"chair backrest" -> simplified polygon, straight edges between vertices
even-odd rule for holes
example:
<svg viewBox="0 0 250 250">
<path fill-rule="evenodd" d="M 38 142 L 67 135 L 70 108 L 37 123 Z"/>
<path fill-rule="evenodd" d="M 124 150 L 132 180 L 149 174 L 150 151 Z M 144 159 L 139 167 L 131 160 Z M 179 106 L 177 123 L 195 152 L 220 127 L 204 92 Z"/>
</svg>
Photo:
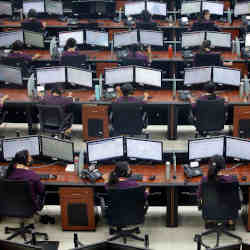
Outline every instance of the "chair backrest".
<svg viewBox="0 0 250 250">
<path fill-rule="evenodd" d="M 120 226 L 135 225 L 143 223 L 145 215 L 144 209 L 145 203 L 145 187 L 141 186 L 136 186 L 138 187 L 133 187 L 125 189 L 112 188 L 108 189 L 108 195 L 110 202 L 108 209 L 108 224 L 112 226 Z"/>
<path fill-rule="evenodd" d="M 63 109 L 64 108 L 59 105 L 53 105 L 37 104 L 37 106 L 39 113 L 39 117 L 40 125 L 42 130 L 46 128 L 46 127 L 50 127 L 56 129 L 58 128 L 58 130 L 63 122 L 65 114 Z"/>
<path fill-rule="evenodd" d="M 123 66 L 133 65 L 140 66 L 146 66 L 147 64 L 146 60 L 142 59 L 135 58 L 129 57 L 125 57 L 127 58 L 123 58 L 121 64 Z"/>
<path fill-rule="evenodd" d="M 142 133 L 143 125 L 143 104 L 139 103 L 131 103 L 125 102 L 127 103 L 113 103 L 112 106 L 112 111 L 113 115 L 112 119 L 112 123 L 114 130 L 114 134 L 117 135 L 127 134 L 128 135 L 137 135 Z"/>
<path fill-rule="evenodd" d="M 222 63 L 221 60 L 220 54 L 212 53 L 211 54 L 203 53 L 205 54 L 199 53 L 195 55 L 195 60 L 194 62 L 196 67 L 207 66 L 221 66 Z"/>
<path fill-rule="evenodd" d="M 197 100 L 196 107 L 196 127 L 198 131 L 219 131 L 223 129 L 224 128 L 225 118 L 225 114 L 224 99 L 214 99 L 212 100 Z"/>
<path fill-rule="evenodd" d="M 250 119 L 240 119 L 239 122 L 239 137 L 246 138 L 250 138 Z"/>
<path fill-rule="evenodd" d="M 219 220 L 226 221 L 230 219 L 236 219 L 238 216 L 238 210 L 240 209 L 241 205 L 239 194 L 239 182 L 235 179 L 234 181 L 226 183 L 221 181 L 210 182 L 208 181 L 202 183 L 202 191 L 201 195 L 202 199 L 202 214 L 204 219 L 211 220 Z"/>
<path fill-rule="evenodd" d="M 23 218 L 28 218 L 32 217 L 35 211 L 34 208 L 34 202 L 31 195 L 31 187 L 29 182 L 25 181 L 21 181 L 4 179 L 0 179 L 0 216 L 18 217 Z"/>
<path fill-rule="evenodd" d="M 86 55 L 75 55 L 71 56 L 62 56 L 61 59 L 61 65 L 66 66 L 70 66 L 74 67 L 81 68 L 86 66 Z"/>
</svg>

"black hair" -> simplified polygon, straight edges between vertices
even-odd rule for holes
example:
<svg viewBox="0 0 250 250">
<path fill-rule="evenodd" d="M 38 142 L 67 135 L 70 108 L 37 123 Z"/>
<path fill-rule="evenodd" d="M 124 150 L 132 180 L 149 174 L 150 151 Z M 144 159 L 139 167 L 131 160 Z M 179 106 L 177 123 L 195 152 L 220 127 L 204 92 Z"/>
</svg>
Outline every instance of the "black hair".
<svg viewBox="0 0 250 250">
<path fill-rule="evenodd" d="M 220 170 L 225 169 L 225 160 L 223 156 L 217 155 L 215 155 L 211 157 L 209 161 L 208 177 L 208 181 L 216 181 L 217 175 Z"/>
<path fill-rule="evenodd" d="M 6 177 L 10 176 L 13 171 L 16 164 L 21 164 L 27 166 L 28 164 L 28 158 L 29 154 L 28 150 L 24 150 L 17 152 L 15 155 L 15 156 L 10 163 L 7 171 Z"/>
<path fill-rule="evenodd" d="M 37 17 L 37 13 L 35 9 L 30 9 L 28 12 L 27 17 L 30 18 L 36 18 Z"/>
<path fill-rule="evenodd" d="M 210 82 L 204 85 L 204 90 L 210 94 L 208 97 L 208 99 L 216 99 L 216 94 L 214 93 L 216 89 L 216 85 L 214 83 Z"/>
<path fill-rule="evenodd" d="M 24 45 L 22 41 L 18 40 L 16 40 L 11 46 L 12 51 L 19 51 L 23 49 Z"/>
<path fill-rule="evenodd" d="M 128 95 L 132 95 L 134 91 L 134 89 L 131 83 L 126 83 L 122 85 L 121 88 L 121 89 L 123 96 L 127 97 Z"/>
<path fill-rule="evenodd" d="M 202 17 L 204 18 L 206 14 L 210 14 L 210 11 L 207 9 L 206 9 L 202 11 Z"/>
<path fill-rule="evenodd" d="M 60 94 L 62 94 L 60 89 L 56 87 L 54 87 L 51 91 L 52 96 L 54 94 L 62 95 Z"/>
<path fill-rule="evenodd" d="M 119 178 L 121 177 L 125 177 L 123 178 L 129 177 L 129 171 L 128 173 L 129 167 L 129 165 L 127 161 L 119 161 L 118 163 L 117 161 L 115 168 L 110 174 L 108 182 L 108 186 L 113 186 L 119 183 Z"/>
<path fill-rule="evenodd" d="M 201 47 L 200 45 L 200 52 L 206 52 L 206 49 L 210 49 L 211 47 L 211 41 L 209 40 L 204 40 L 202 43 Z"/>
<path fill-rule="evenodd" d="M 145 10 L 143 10 L 140 15 L 142 16 L 140 17 L 144 20 L 142 21 L 149 22 L 151 21 L 151 13 L 150 15 L 149 11 Z"/>
<path fill-rule="evenodd" d="M 70 48 L 72 48 L 76 47 L 77 43 L 75 39 L 73 38 L 69 38 L 66 42 L 65 46 L 64 47 L 64 51 L 66 51 Z"/>
</svg>

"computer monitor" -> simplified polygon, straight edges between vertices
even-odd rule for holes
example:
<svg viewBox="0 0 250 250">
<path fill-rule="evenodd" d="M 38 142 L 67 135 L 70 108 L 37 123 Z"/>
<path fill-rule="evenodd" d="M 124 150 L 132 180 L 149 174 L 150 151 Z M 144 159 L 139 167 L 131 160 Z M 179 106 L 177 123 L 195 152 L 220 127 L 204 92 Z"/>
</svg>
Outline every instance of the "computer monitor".
<svg viewBox="0 0 250 250">
<path fill-rule="evenodd" d="M 65 67 L 62 67 L 58 66 L 60 67 L 56 67 L 40 68 L 36 69 L 36 81 L 38 85 L 52 84 L 55 83 L 65 83 L 66 81 Z"/>
<path fill-rule="evenodd" d="M 226 137 L 226 157 L 236 158 L 241 160 L 245 160 L 249 161 L 250 159 L 250 140 L 247 140 L 236 137 Z"/>
<path fill-rule="evenodd" d="M 71 163 L 75 162 L 74 161 L 74 143 L 70 141 L 67 141 L 54 138 L 50 137 L 42 136 L 41 139 L 41 151 L 42 155 L 48 157 L 55 158 L 59 160 L 61 160 Z"/>
<path fill-rule="evenodd" d="M 48 13 L 50 15 L 57 15 L 62 16 L 63 14 L 63 5 L 62 1 L 58 0 L 60 1 L 50 0 L 45 0 L 45 9 L 46 13 Z"/>
<path fill-rule="evenodd" d="M 92 72 L 87 70 L 76 68 L 71 67 L 67 67 L 67 82 L 79 85 L 85 87 L 92 87 Z"/>
<path fill-rule="evenodd" d="M 24 30 L 24 41 L 27 46 L 37 47 L 39 48 L 43 48 L 45 47 L 43 33 L 36 32 Z"/>
<path fill-rule="evenodd" d="M 220 2 L 208 1 L 202 1 L 202 10 L 209 10 L 210 14 L 214 15 L 218 15 L 222 16 L 224 12 L 224 2 Z"/>
<path fill-rule="evenodd" d="M 12 241 L 6 240 L 0 240 L 0 249 L 3 250 L 42 250 L 42 247 L 32 245 L 17 243 Z"/>
<path fill-rule="evenodd" d="M 22 72 L 21 68 L 13 67 L 5 65 L 0 64 L 0 81 L 3 81 L 9 83 L 13 83 L 19 85 L 23 85 Z"/>
<path fill-rule="evenodd" d="M 109 43 L 108 32 L 96 31 L 86 30 L 86 44 L 91 45 L 105 47 L 109 47 Z"/>
<path fill-rule="evenodd" d="M 162 79 L 162 74 L 161 70 L 154 69 L 150 68 L 140 67 L 136 66 L 135 69 L 135 81 L 136 83 L 148 85 L 156 87 L 161 87 Z"/>
<path fill-rule="evenodd" d="M 236 2 L 234 8 L 234 16 L 236 17 L 240 15 L 245 15 L 249 13 L 248 6 L 248 1 L 243 1 L 245 2 Z"/>
<path fill-rule="evenodd" d="M 139 32 L 140 39 L 140 43 L 144 45 L 159 46 L 163 46 L 163 32 L 161 31 L 142 30 L 141 30 Z"/>
<path fill-rule="evenodd" d="M 112 85 L 118 84 L 130 82 L 130 83 L 134 81 L 134 70 L 133 66 L 127 66 L 129 67 L 123 66 L 125 67 L 113 68 L 109 69 L 105 69 L 104 73 L 105 75 L 105 84 L 107 85 L 114 86 Z"/>
<path fill-rule="evenodd" d="M 247 33 L 245 37 L 245 47 L 250 47 L 250 33 Z"/>
<path fill-rule="evenodd" d="M 229 85 L 236 86 L 240 86 L 241 75 L 241 71 L 237 69 L 228 68 L 224 67 L 213 67 L 213 82 L 215 83 Z"/>
<path fill-rule="evenodd" d="M 195 68 L 188 68 L 184 70 L 184 85 L 191 85 L 195 84 L 206 83 L 210 81 L 211 81 L 211 77 L 212 69 L 211 67 L 199 67 Z"/>
<path fill-rule="evenodd" d="M 231 33 L 225 32 L 217 32 L 209 31 L 208 30 L 206 39 L 211 41 L 211 47 L 218 47 L 231 48 Z"/>
<path fill-rule="evenodd" d="M 30 136 L 26 137 L 22 137 L 14 138 L 3 139 L 2 144 L 3 142 L 3 158 L 6 160 L 14 158 L 16 153 L 23 150 L 28 150 L 29 154 L 32 156 L 36 156 L 40 154 L 40 141 L 39 136 Z"/>
<path fill-rule="evenodd" d="M 113 38 L 114 48 L 118 48 L 120 47 L 127 46 L 135 44 L 138 44 L 138 41 L 137 30 L 132 30 L 134 31 L 123 32 L 115 33 L 113 34 Z"/>
<path fill-rule="evenodd" d="M 186 32 L 182 33 L 182 48 L 187 48 L 201 46 L 201 45 L 205 39 L 205 32 L 201 31 L 202 32 Z"/>
<path fill-rule="evenodd" d="M 201 1 L 188 1 L 186 2 L 182 2 L 181 9 L 181 15 L 189 15 L 193 14 L 200 13 L 201 9 Z"/>
<path fill-rule="evenodd" d="M 73 31 L 59 32 L 59 46 L 61 47 L 65 46 L 66 43 L 69 38 L 74 38 L 76 41 L 78 45 L 84 43 L 84 35 L 83 30 L 75 30 Z"/>
<path fill-rule="evenodd" d="M 24 39 L 23 38 L 23 31 L 21 30 L 16 30 L 18 31 L 14 31 L 2 32 L 0 34 L 0 47 L 10 47 L 15 41 L 20 40 L 22 43 Z"/>
<path fill-rule="evenodd" d="M 140 15 L 143 10 L 144 12 L 145 8 L 145 1 L 137 1 L 135 2 L 125 3 L 124 8 L 125 16 L 127 16 Z"/>
<path fill-rule="evenodd" d="M 167 5 L 166 3 L 158 2 L 148 1 L 147 4 L 147 10 L 153 17 L 153 15 L 166 16 L 167 14 Z"/>
<path fill-rule="evenodd" d="M 223 156 L 224 152 L 224 136 L 220 137 L 215 137 L 200 139 L 188 140 L 188 150 L 189 160 L 201 159 L 205 158 L 209 158 L 214 155 L 218 155 Z"/>
<path fill-rule="evenodd" d="M 10 2 L 0 1 L 0 16 L 12 16 L 13 14 L 12 3 Z"/>
<path fill-rule="evenodd" d="M 44 1 L 38 0 L 24 0 L 23 3 L 23 14 L 27 15 L 30 9 L 33 9 L 38 13 L 46 12 L 45 11 Z"/>
<path fill-rule="evenodd" d="M 134 138 L 125 138 L 125 142 L 127 155 L 128 158 L 132 158 L 157 161 L 162 161 L 163 159 L 163 143 L 160 141 L 156 141 L 146 140 Z"/>
<path fill-rule="evenodd" d="M 123 137 L 113 137 L 115 138 L 111 138 L 87 142 L 87 148 L 88 162 L 96 162 L 104 160 L 113 159 L 119 158 L 124 156 L 124 141 Z"/>
</svg>

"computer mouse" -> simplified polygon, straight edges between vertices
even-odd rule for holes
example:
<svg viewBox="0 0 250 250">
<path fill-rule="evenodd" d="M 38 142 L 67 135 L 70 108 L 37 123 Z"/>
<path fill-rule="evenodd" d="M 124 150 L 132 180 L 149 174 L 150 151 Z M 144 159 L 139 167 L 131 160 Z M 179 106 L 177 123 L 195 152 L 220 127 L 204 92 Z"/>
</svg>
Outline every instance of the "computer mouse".
<svg viewBox="0 0 250 250">
<path fill-rule="evenodd" d="M 153 181 L 154 179 L 155 181 L 156 177 L 157 176 L 153 175 L 149 177 L 149 180 Z"/>
<path fill-rule="evenodd" d="M 247 180 L 247 176 L 242 176 L 241 179 L 242 181 L 246 181 Z"/>
</svg>

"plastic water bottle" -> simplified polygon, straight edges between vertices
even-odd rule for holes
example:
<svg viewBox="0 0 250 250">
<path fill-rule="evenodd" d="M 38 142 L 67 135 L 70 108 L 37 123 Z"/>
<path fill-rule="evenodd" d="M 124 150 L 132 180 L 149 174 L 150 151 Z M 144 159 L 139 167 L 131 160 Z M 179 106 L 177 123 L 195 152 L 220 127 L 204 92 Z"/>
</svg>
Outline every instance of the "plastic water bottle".
<svg viewBox="0 0 250 250">
<path fill-rule="evenodd" d="M 170 163 L 168 160 L 165 165 L 166 165 L 165 172 L 165 174 L 166 180 L 170 180 Z"/>
<path fill-rule="evenodd" d="M 100 99 L 100 90 L 99 85 L 95 85 L 95 97 L 98 102 Z"/>
</svg>

